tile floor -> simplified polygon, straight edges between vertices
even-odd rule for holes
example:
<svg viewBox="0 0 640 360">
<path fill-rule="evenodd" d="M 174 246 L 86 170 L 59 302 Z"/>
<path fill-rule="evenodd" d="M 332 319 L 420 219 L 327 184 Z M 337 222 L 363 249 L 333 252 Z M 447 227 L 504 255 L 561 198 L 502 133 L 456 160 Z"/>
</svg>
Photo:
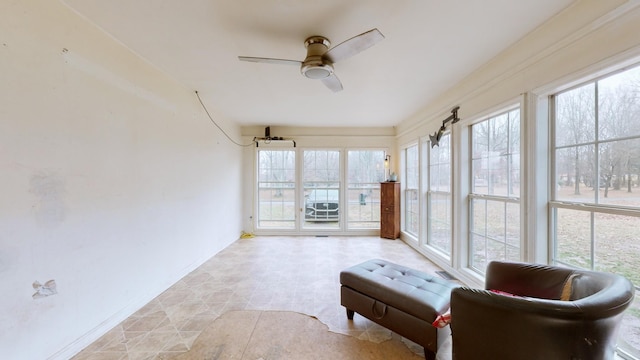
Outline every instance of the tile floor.
<svg viewBox="0 0 640 360">
<path fill-rule="evenodd" d="M 231 310 L 282 310 L 298 312 L 316 317 L 332 331 L 376 342 L 388 339 L 394 334 L 357 314 L 352 322 L 347 320 L 344 307 L 340 306 L 339 273 L 342 269 L 373 258 L 381 258 L 427 272 L 433 272 L 440 269 L 400 240 L 389 240 L 376 237 L 256 237 L 238 240 L 179 281 L 145 306 L 74 357 L 73 360 L 136 360 L 169 359 L 188 351 L 194 341 L 207 326 L 222 314 Z M 407 341 L 407 346 L 419 353 L 423 349 Z"/>
</svg>

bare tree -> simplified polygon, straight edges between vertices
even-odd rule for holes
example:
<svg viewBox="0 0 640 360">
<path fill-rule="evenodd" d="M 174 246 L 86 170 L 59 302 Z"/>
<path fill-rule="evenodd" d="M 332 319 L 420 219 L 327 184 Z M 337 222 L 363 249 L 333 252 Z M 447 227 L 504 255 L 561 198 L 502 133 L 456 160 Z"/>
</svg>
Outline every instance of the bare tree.
<svg viewBox="0 0 640 360">
<path fill-rule="evenodd" d="M 581 169 L 585 167 L 581 160 L 587 149 L 583 146 L 578 146 L 593 140 L 593 132 L 595 121 L 595 99 L 594 84 L 589 84 L 558 95 L 556 99 L 556 146 L 576 145 L 572 147 L 574 156 L 572 163 L 573 171 L 573 179 L 568 178 L 568 184 L 573 183 L 575 196 L 580 194 L 580 182 L 582 177 L 588 177 L 593 178 L 595 174 L 582 174 Z"/>
<path fill-rule="evenodd" d="M 624 140 L 628 136 L 640 133 L 640 126 L 638 122 L 640 111 L 640 71 L 619 73 L 598 83 L 599 95 L 599 139 L 606 141 L 610 139 L 624 139 L 606 143 L 602 145 L 600 164 L 601 174 L 604 181 L 605 192 L 603 196 L 608 197 L 608 191 L 611 186 L 615 190 L 620 190 L 626 177 L 627 192 L 631 192 L 631 170 L 640 154 L 640 150 L 636 140 Z"/>
<path fill-rule="evenodd" d="M 519 130 L 519 110 L 513 110 L 499 115 L 488 120 L 474 125 L 473 128 L 473 141 L 474 179 L 479 179 L 486 180 L 488 194 L 494 194 L 496 185 L 506 185 L 511 186 L 512 182 L 512 171 L 514 163 L 512 156 L 513 152 L 519 152 L 520 137 Z M 512 187 L 508 187 L 509 193 L 512 193 Z"/>
</svg>

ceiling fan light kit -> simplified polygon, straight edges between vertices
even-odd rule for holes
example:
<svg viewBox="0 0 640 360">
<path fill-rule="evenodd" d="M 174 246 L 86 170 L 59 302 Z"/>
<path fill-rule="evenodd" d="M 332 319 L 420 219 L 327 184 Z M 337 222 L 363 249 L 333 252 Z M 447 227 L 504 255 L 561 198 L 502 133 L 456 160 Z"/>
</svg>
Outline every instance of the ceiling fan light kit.
<svg viewBox="0 0 640 360">
<path fill-rule="evenodd" d="M 334 72 L 334 68 L 333 64 L 338 61 L 352 56 L 372 46 L 385 38 L 378 29 L 373 29 L 349 39 L 329 50 L 330 42 L 326 37 L 320 36 L 313 36 L 309 37 L 305 40 L 304 44 L 307 49 L 307 57 L 302 61 L 256 57 L 238 56 L 239 60 L 244 61 L 286 65 L 299 64 L 301 74 L 310 79 L 321 80 L 326 87 L 335 92 L 343 90 L 343 86 Z"/>
</svg>

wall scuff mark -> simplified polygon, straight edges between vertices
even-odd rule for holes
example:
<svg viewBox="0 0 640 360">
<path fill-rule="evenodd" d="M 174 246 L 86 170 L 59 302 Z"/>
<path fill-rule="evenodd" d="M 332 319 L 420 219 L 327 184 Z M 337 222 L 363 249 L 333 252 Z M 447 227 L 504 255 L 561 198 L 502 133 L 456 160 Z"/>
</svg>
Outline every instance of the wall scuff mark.
<svg viewBox="0 0 640 360">
<path fill-rule="evenodd" d="M 51 280 L 47 281 L 44 285 L 36 281 L 32 285 L 36 292 L 32 295 L 33 299 L 38 299 L 57 294 L 57 286 L 55 280 Z"/>
</svg>

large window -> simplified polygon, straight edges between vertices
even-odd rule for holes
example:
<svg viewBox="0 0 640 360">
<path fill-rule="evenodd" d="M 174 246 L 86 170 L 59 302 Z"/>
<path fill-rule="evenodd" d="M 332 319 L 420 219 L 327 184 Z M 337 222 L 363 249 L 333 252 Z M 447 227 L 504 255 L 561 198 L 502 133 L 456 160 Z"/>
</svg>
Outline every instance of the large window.
<svg viewBox="0 0 640 360">
<path fill-rule="evenodd" d="M 521 227 L 520 208 L 520 108 L 501 113 L 471 126 L 471 190 L 469 198 L 470 220 L 469 235 L 469 265 L 473 269 L 483 274 L 487 264 L 493 260 L 502 260 L 521 261 L 521 242 L 520 231 Z"/>
<path fill-rule="evenodd" d="M 569 266 L 618 273 L 630 279 L 636 286 L 640 284 L 640 182 L 640 66 L 557 94 L 553 98 L 555 117 L 552 160 L 554 165 L 551 207 L 552 211 L 553 263 Z M 636 299 L 624 319 L 619 346 L 625 351 L 640 358 L 640 305 Z"/>
<path fill-rule="evenodd" d="M 418 238 L 419 226 L 419 169 L 418 144 L 405 148 L 404 155 L 405 184 L 404 189 L 404 231 Z"/>
<path fill-rule="evenodd" d="M 431 246 L 449 256 L 451 255 L 452 226 L 451 218 L 452 214 L 451 171 L 451 138 L 450 134 L 445 134 L 439 141 L 437 146 L 431 147 L 429 143 L 424 143 L 424 149 L 427 154 L 424 158 L 428 159 L 427 172 L 427 184 L 426 201 L 427 209 L 426 213 L 427 227 L 427 245 Z"/>
<path fill-rule="evenodd" d="M 384 161 L 385 153 L 381 150 L 350 150 L 348 153 L 348 167 L 347 200 L 348 206 L 347 211 L 347 227 L 350 229 L 376 229 L 380 228 L 380 182 L 384 181 L 385 174 Z"/>
<path fill-rule="evenodd" d="M 385 181 L 385 149 L 265 149 L 257 148 L 257 179 L 256 230 L 274 231 L 281 230 L 308 232 L 317 230 L 334 232 L 339 231 L 355 231 L 359 234 L 373 234 L 380 226 L 380 183 Z"/>
<path fill-rule="evenodd" d="M 265 229 L 269 228 L 276 229 L 290 229 L 295 228 L 295 152 L 290 150 L 258 150 L 258 194 L 257 227 Z"/>
</svg>

